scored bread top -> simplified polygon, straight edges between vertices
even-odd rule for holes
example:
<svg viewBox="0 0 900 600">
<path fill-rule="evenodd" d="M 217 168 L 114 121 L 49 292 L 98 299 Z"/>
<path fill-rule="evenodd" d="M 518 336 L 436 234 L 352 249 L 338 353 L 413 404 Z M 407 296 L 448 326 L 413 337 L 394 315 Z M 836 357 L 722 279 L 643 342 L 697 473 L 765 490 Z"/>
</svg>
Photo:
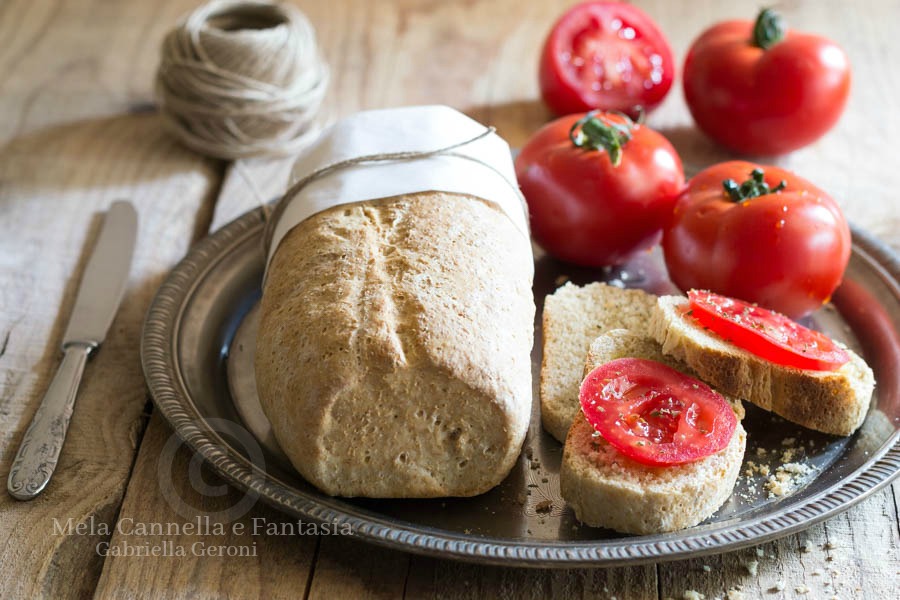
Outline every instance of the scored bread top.
<svg viewBox="0 0 900 600">
<path fill-rule="evenodd" d="M 578 393 L 582 377 L 583 362 L 592 341 L 599 335 L 613 328 L 625 328 L 639 335 L 646 333 L 651 310 L 656 305 L 656 296 L 637 289 L 623 289 L 602 283 L 593 283 L 583 287 L 567 283 L 546 298 L 543 313 L 543 356 L 541 369 L 540 388 L 542 422 L 545 429 L 559 441 L 564 443 L 570 424 L 579 412 Z"/>
<path fill-rule="evenodd" d="M 285 454 L 305 479 L 330 495 L 381 497 L 469 496 L 485 492 L 504 479 L 518 457 L 532 411 L 530 351 L 533 344 L 534 303 L 531 290 L 533 269 L 527 241 L 504 214 L 490 203 L 457 194 L 426 192 L 330 208 L 300 223 L 283 239 L 272 261 L 263 294 L 255 364 L 260 403 Z"/>
<path fill-rule="evenodd" d="M 650 333 L 662 346 L 663 352 L 684 362 L 704 381 L 721 392 L 747 400 L 790 421 L 815 430 L 836 435 L 849 435 L 863 423 L 870 403 L 875 383 L 872 370 L 859 355 L 847 349 L 851 361 L 834 371 L 810 371 L 775 364 L 743 349 L 707 330 L 694 321 L 683 316 L 682 311 L 689 301 L 681 296 L 660 297 L 650 319 Z"/>
</svg>

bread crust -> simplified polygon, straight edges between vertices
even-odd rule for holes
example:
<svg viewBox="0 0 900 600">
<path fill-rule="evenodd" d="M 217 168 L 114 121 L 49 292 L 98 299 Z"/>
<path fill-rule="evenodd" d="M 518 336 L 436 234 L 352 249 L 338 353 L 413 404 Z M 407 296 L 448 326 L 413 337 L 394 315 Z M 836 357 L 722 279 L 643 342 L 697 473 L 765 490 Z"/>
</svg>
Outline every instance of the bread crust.
<svg viewBox="0 0 900 600">
<path fill-rule="evenodd" d="M 277 439 L 296 469 L 309 481 L 330 495 L 380 497 L 476 496 L 504 479 L 519 454 L 531 412 L 530 350 L 533 342 L 534 305 L 531 290 L 533 267 L 528 241 L 494 205 L 466 195 L 427 192 L 334 207 L 300 223 L 282 240 L 270 264 L 263 295 L 255 366 L 260 401 Z"/>
<path fill-rule="evenodd" d="M 650 321 L 650 333 L 662 346 L 663 352 L 684 362 L 703 380 L 721 392 L 746 400 L 799 425 L 825 433 L 844 436 L 851 434 L 862 424 L 870 405 L 875 382 L 871 368 L 855 353 L 847 349 L 851 361 L 835 371 L 819 372 L 786 367 L 765 360 L 722 339 L 682 316 L 681 311 L 689 302 L 683 296 L 660 296 Z"/>
</svg>

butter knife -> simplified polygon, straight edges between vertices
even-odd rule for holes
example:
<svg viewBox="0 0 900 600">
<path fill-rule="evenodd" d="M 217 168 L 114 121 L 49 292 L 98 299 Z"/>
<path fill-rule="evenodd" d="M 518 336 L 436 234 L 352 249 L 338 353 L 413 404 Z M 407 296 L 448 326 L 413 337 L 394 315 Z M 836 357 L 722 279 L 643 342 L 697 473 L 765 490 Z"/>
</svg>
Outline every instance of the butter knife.
<svg viewBox="0 0 900 600">
<path fill-rule="evenodd" d="M 128 278 L 137 232 L 137 215 L 131 203 L 124 201 L 114 201 L 107 212 L 101 232 L 83 274 L 72 313 L 62 343 L 63 358 L 26 432 L 13 463 L 8 480 L 8 492 L 14 499 L 29 500 L 39 495 L 47 485 L 55 469 L 66 434 L 83 372 L 88 358 L 103 342 L 121 301 Z"/>
</svg>

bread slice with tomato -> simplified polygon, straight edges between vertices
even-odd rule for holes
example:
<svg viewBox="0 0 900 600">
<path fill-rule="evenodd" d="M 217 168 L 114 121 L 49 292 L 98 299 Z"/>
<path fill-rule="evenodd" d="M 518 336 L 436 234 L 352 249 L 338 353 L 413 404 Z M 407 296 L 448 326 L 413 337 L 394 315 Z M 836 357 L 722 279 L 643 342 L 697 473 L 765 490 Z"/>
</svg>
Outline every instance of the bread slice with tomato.
<svg viewBox="0 0 900 600">
<path fill-rule="evenodd" d="M 624 289 L 602 283 L 593 283 L 583 286 L 567 283 L 546 297 L 542 315 L 543 349 L 540 382 L 541 415 L 544 428 L 562 444 L 576 415 L 580 413 L 578 394 L 583 375 L 584 359 L 592 342 L 598 335 L 615 328 L 624 328 L 639 334 L 646 333 L 651 311 L 655 307 L 657 296 L 638 289 Z"/>
<path fill-rule="evenodd" d="M 653 467 L 626 456 L 596 431 L 580 410 L 567 434 L 560 476 L 562 496 L 575 512 L 577 518 L 587 525 L 612 529 L 623 533 L 648 534 L 667 532 L 694 526 L 714 514 L 731 495 L 741 466 L 746 445 L 746 433 L 739 421 L 745 415 L 740 400 L 727 399 L 726 410 L 733 410 L 737 423 L 726 446 L 717 452 L 687 463 Z M 689 369 L 679 361 L 663 354 L 658 343 L 645 334 L 638 334 L 617 328 L 600 336 L 590 345 L 584 371 L 586 376 L 596 367 L 624 357 L 642 358 L 658 362 L 692 376 Z"/>
<path fill-rule="evenodd" d="M 741 347 L 703 326 L 694 318 L 688 298 L 680 296 L 664 296 L 659 298 L 649 323 L 650 334 L 662 347 L 663 353 L 686 364 L 704 381 L 722 393 L 743 399 L 799 425 L 825 433 L 844 436 L 851 434 L 863 423 L 871 401 L 875 382 L 872 370 L 858 354 L 838 344 L 838 348 L 846 353 L 847 359 L 840 367 L 829 370 L 814 370 L 779 364 Z"/>
</svg>

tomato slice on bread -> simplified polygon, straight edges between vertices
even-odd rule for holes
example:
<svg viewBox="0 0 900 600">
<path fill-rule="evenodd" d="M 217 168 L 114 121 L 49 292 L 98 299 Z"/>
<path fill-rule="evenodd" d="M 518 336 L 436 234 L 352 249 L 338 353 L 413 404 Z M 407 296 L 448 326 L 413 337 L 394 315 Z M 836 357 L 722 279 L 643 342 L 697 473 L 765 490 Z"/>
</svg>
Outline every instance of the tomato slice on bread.
<svg viewBox="0 0 900 600">
<path fill-rule="evenodd" d="M 689 313 L 699 324 L 738 346 L 766 360 L 782 365 L 807 370 L 828 371 L 837 369 L 850 360 L 848 353 L 824 334 L 807 328 L 779 313 L 735 299 L 705 291 L 689 290 L 688 295 L 690 308 Z"/>
<path fill-rule="evenodd" d="M 597 432 L 623 455 L 646 465 L 667 466 L 694 462 L 724 449 L 730 441 L 737 425 L 737 419 L 731 407 L 723 397 L 700 381 L 656 361 L 636 358 L 621 358 L 599 366 L 585 377 L 580 390 L 580 401 L 584 415 Z"/>
</svg>

